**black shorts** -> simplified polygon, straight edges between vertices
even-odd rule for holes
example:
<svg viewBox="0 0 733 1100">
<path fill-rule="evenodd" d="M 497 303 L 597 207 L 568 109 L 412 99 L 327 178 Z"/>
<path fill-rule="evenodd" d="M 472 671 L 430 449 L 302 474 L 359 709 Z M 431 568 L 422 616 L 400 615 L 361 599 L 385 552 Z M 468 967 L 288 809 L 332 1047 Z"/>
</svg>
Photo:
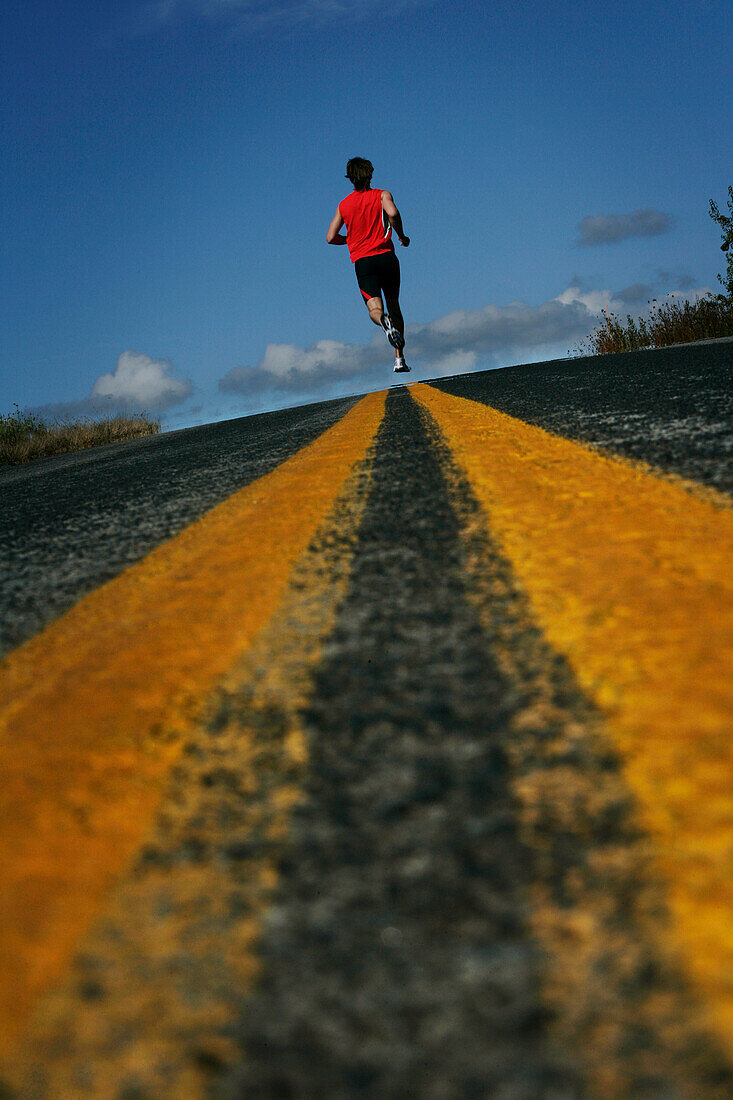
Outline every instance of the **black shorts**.
<svg viewBox="0 0 733 1100">
<path fill-rule="evenodd" d="M 394 251 L 390 251 L 357 259 L 354 266 L 359 288 L 365 300 L 381 296 L 382 291 L 386 299 L 393 300 L 398 298 L 400 286 L 400 264 Z"/>
</svg>

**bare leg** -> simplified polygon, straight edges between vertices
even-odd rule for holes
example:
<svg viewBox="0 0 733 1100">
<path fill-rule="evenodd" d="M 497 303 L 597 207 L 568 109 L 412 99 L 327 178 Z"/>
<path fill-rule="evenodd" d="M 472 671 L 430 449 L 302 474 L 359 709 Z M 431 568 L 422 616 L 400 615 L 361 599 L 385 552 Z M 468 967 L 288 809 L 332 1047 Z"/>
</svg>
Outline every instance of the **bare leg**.
<svg viewBox="0 0 733 1100">
<path fill-rule="evenodd" d="M 381 323 L 384 312 L 384 309 L 381 297 L 372 297 L 365 302 L 371 319 L 375 324 L 381 327 Z"/>
</svg>

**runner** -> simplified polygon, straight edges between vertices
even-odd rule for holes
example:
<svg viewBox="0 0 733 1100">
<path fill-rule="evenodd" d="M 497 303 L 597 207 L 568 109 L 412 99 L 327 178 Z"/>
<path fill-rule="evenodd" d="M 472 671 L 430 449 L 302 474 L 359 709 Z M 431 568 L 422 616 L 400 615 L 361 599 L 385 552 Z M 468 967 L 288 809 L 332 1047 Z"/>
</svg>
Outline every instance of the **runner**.
<svg viewBox="0 0 733 1100">
<path fill-rule="evenodd" d="M 370 161 L 359 157 L 348 160 L 345 176 L 352 182 L 354 189 L 339 205 L 327 233 L 327 243 L 337 245 L 348 244 L 351 260 L 354 264 L 358 284 L 373 322 L 382 327 L 395 350 L 394 372 L 410 372 L 404 357 L 404 322 L 399 303 L 400 267 L 391 238 L 393 228 L 403 246 L 408 247 L 411 239 L 405 235 L 400 214 L 389 191 L 370 188 L 373 166 Z M 348 235 L 339 233 L 345 224 Z M 385 312 L 382 294 L 387 308 Z"/>
</svg>

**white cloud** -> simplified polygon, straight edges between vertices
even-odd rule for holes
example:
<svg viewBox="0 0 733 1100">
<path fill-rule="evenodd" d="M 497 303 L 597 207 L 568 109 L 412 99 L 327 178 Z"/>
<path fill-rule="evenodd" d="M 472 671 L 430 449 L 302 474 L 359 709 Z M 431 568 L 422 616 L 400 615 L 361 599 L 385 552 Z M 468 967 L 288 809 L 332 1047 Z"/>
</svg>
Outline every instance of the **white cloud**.
<svg viewBox="0 0 733 1100">
<path fill-rule="evenodd" d="M 310 392 L 313 388 L 357 378 L 386 363 L 390 348 L 383 339 L 370 345 L 350 345 L 331 340 L 321 340 L 311 347 L 303 349 L 294 345 L 268 344 L 263 358 L 256 368 L 238 367 L 231 370 L 218 384 L 222 392 L 254 394 L 264 390 L 279 392 Z"/>
<path fill-rule="evenodd" d="M 592 290 L 584 291 L 577 285 L 572 285 L 554 300 L 567 305 L 577 303 L 585 307 L 587 311 L 595 316 L 599 311 L 607 309 L 612 310 L 619 307 L 623 300 L 620 294 L 616 295 L 607 290 Z"/>
<path fill-rule="evenodd" d="M 617 297 L 626 305 L 649 301 L 653 295 L 653 288 L 649 284 L 639 283 L 635 283 L 624 288 L 617 292 Z"/>
<path fill-rule="evenodd" d="M 444 356 L 433 366 L 433 374 L 438 368 L 441 375 L 470 373 L 477 365 L 478 357 L 476 352 L 469 350 L 457 350 Z"/>
<path fill-rule="evenodd" d="M 67 418 L 122 413 L 142 412 L 158 414 L 185 401 L 194 391 L 190 382 L 173 376 L 171 363 L 167 360 L 155 359 L 129 349 L 120 355 L 114 371 L 103 374 L 94 382 L 90 395 L 83 400 L 44 406 L 41 411 L 46 415 Z"/>
<path fill-rule="evenodd" d="M 578 286 L 571 286 L 558 297 L 536 306 L 515 302 L 505 306 L 488 305 L 476 311 L 453 311 L 426 324 L 408 326 L 406 354 L 416 377 L 465 372 L 476 368 L 501 366 L 528 357 L 538 349 L 562 344 L 561 355 L 567 350 L 568 341 L 587 335 L 597 321 L 597 314 L 602 308 L 616 309 L 623 303 L 608 291 L 582 292 Z M 255 396 L 265 392 L 309 396 L 334 391 L 334 387 L 366 387 L 384 378 L 390 362 L 391 350 L 381 334 L 366 346 L 323 339 L 307 349 L 293 345 L 269 344 L 258 366 L 240 366 L 231 370 L 219 383 L 221 392 Z"/>
<path fill-rule="evenodd" d="M 377 11 L 395 11 L 409 7 L 433 3 L 435 0 L 148 0 L 138 11 L 138 32 L 146 33 L 172 23 L 180 22 L 190 17 L 201 18 L 226 25 L 230 30 L 240 33 L 254 32 L 278 25 L 310 25 L 348 18 L 363 18 Z"/>
<path fill-rule="evenodd" d="M 92 399 L 108 400 L 121 407 L 161 410 L 180 403 L 193 393 L 191 383 L 172 377 L 172 365 L 168 360 L 155 359 L 128 349 L 120 355 L 114 372 L 101 375 L 94 384 L 91 395 Z"/>
<path fill-rule="evenodd" d="M 691 289 L 679 285 L 677 289 L 659 295 L 652 301 L 658 304 L 661 302 L 667 302 L 673 298 L 678 299 L 680 303 L 688 301 L 693 303 L 701 298 L 717 293 L 708 287 L 699 287 Z"/>
<path fill-rule="evenodd" d="M 691 274 L 680 272 L 673 272 L 663 269 L 657 269 L 656 274 L 657 278 L 661 284 L 674 286 L 678 287 L 680 291 L 689 292 L 694 290 L 697 280 Z"/>
<path fill-rule="evenodd" d="M 576 243 L 580 245 L 590 245 L 616 242 L 632 237 L 644 237 L 658 235 L 668 231 L 673 226 L 673 220 L 668 214 L 650 209 L 644 209 L 627 214 L 602 214 L 584 217 L 579 224 L 580 237 Z"/>
<path fill-rule="evenodd" d="M 582 288 L 582 279 L 578 277 L 558 296 L 534 307 L 518 301 L 504 306 L 489 305 L 474 311 L 455 310 L 426 324 L 407 326 L 406 358 L 413 370 L 410 380 L 493 368 L 566 355 L 572 342 L 586 337 L 598 326 L 605 311 L 622 317 L 632 302 L 637 302 L 652 289 L 645 284 L 634 284 L 616 292 L 605 289 Z M 237 366 L 218 382 L 221 393 L 243 396 L 260 407 L 285 399 L 315 399 L 363 390 L 391 381 L 390 368 L 391 350 L 380 332 L 370 344 L 358 345 L 323 339 L 306 349 L 290 344 L 268 344 L 263 357 L 256 366 Z M 707 293 L 705 287 L 692 292 L 676 291 L 658 295 L 658 302 L 674 296 L 676 300 L 693 299 Z M 654 303 L 645 304 L 642 313 L 647 313 Z"/>
</svg>

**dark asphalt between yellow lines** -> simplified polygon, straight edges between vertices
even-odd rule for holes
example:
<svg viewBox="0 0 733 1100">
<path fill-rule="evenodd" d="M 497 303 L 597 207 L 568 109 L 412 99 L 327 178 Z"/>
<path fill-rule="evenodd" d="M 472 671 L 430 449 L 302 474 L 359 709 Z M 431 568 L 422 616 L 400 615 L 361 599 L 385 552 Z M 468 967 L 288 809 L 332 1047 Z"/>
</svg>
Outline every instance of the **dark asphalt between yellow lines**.
<svg viewBox="0 0 733 1100">
<path fill-rule="evenodd" d="M 3 776 L 0 852 L 4 885 L 0 902 L 0 1050 L 21 1030 L 40 995 L 54 982 L 106 894 L 144 838 L 160 798 L 162 784 L 204 699 L 267 623 L 278 605 L 294 566 L 332 506 L 355 464 L 362 460 L 383 416 L 384 394 L 370 394 L 341 421 L 270 474 L 240 491 L 113 581 L 88 596 L 39 635 L 9 655 L 0 666 L 0 772 Z"/>
<path fill-rule="evenodd" d="M 733 1051 L 733 748 L 731 728 L 733 709 L 733 512 L 710 504 L 682 486 L 488 408 L 420 384 L 410 391 L 435 417 L 529 600 L 530 606 L 549 643 L 567 658 L 583 690 L 606 716 L 629 786 L 639 803 L 644 826 L 655 843 L 658 872 L 667 886 L 675 940 L 695 986 L 710 1010 L 710 1025 Z"/>
</svg>

